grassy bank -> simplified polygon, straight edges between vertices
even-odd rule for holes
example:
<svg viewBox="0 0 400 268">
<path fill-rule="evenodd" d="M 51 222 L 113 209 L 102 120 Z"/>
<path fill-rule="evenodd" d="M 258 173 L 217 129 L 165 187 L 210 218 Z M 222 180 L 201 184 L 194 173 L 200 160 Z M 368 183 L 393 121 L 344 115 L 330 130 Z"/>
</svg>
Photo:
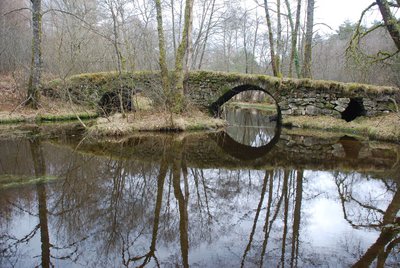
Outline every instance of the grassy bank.
<svg viewBox="0 0 400 268">
<path fill-rule="evenodd" d="M 68 112 L 52 114 L 53 113 L 42 113 L 44 114 L 38 113 L 39 114 L 34 113 L 30 114 L 26 113 L 22 114 L 19 113 L 10 115 L 8 112 L 0 112 L 0 124 L 28 123 L 37 122 L 37 123 L 44 122 L 52 122 L 69 121 L 78 120 L 78 116 L 82 120 L 97 118 L 98 114 L 94 111 L 89 111 L 87 112 L 82 112 L 74 113 Z"/>
<path fill-rule="evenodd" d="M 139 112 L 126 114 L 125 118 L 120 114 L 116 114 L 110 117 L 97 119 L 96 123 L 87 130 L 91 136 L 120 136 L 132 134 L 139 131 L 185 131 L 208 130 L 213 130 L 221 128 L 225 126 L 226 122 L 223 120 L 211 117 L 198 111 L 185 114 L 170 114 L 161 112 L 149 111 L 137 111 Z"/>
<path fill-rule="evenodd" d="M 400 142 L 400 115 L 393 113 L 375 117 L 360 117 L 350 122 L 328 116 L 289 116 L 283 118 L 283 125 L 288 126 L 309 129 L 314 129 L 360 135 L 372 139 L 396 142 Z"/>
</svg>

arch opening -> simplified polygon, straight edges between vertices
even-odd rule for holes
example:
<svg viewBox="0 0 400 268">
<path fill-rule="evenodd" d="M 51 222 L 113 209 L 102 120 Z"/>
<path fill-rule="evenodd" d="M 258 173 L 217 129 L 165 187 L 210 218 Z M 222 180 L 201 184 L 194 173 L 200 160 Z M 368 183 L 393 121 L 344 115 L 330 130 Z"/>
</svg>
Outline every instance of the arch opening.
<svg viewBox="0 0 400 268">
<path fill-rule="evenodd" d="M 234 88 L 228 91 L 220 97 L 213 103 L 209 107 L 212 114 L 216 117 L 220 116 L 221 114 L 221 107 L 227 102 L 237 95 L 243 92 L 250 91 L 259 91 L 264 92 L 267 96 L 271 98 L 275 104 L 276 110 L 276 118 L 274 118 L 280 126 L 282 120 L 281 115 L 281 111 L 277 101 L 273 95 L 271 93 L 264 89 L 260 87 L 254 85 L 244 84 L 246 85 L 241 85 Z"/>
<path fill-rule="evenodd" d="M 352 121 L 358 117 L 361 116 L 365 116 L 366 114 L 366 112 L 365 107 L 364 107 L 362 98 L 350 98 L 350 102 L 348 104 L 346 108 L 341 114 L 341 118 L 347 121 L 348 122 Z"/>
<path fill-rule="evenodd" d="M 215 137 L 218 144 L 225 152 L 238 159 L 243 160 L 254 160 L 260 158 L 268 153 L 274 146 L 280 138 L 281 124 L 281 113 L 280 108 L 275 98 L 267 91 L 259 87 L 251 85 L 241 85 L 228 91 L 209 107 L 215 116 L 225 115 L 230 124 L 224 132 L 218 133 Z M 271 104 L 275 106 L 271 111 L 263 111 L 263 108 L 271 109 Z M 230 101 L 234 102 L 225 109 L 225 104 Z M 269 98 L 270 104 L 266 104 Z M 260 91 L 262 94 L 255 93 Z"/>
<path fill-rule="evenodd" d="M 97 104 L 99 112 L 102 116 L 108 116 L 113 114 L 117 112 L 122 112 L 121 105 L 124 111 L 136 111 L 134 105 L 133 98 L 132 100 L 134 94 L 141 92 L 141 90 L 136 90 L 136 91 L 126 88 L 121 89 L 123 90 L 118 90 L 108 91 L 103 94 Z M 120 104 L 122 100 L 122 105 Z"/>
</svg>

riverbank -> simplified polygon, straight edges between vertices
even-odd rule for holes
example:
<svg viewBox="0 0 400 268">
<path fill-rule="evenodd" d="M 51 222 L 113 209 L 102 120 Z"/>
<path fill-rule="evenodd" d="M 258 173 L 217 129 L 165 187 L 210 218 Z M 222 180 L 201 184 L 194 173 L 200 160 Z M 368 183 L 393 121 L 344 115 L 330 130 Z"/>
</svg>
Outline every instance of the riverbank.
<svg viewBox="0 0 400 268">
<path fill-rule="evenodd" d="M 76 121 L 86 128 L 89 135 L 94 136 L 120 136 L 129 135 L 139 131 L 183 131 L 214 130 L 222 128 L 227 124 L 224 120 L 214 118 L 194 108 L 183 114 L 170 114 L 154 106 L 150 99 L 140 94 L 135 95 L 134 100 L 134 105 L 136 112 L 125 113 L 125 117 L 118 113 L 108 117 L 100 117 L 94 108 L 87 106 L 78 105 L 43 96 L 41 100 L 39 109 L 35 110 L 24 105 L 23 101 L 25 96 L 17 94 L 11 94 L 12 90 L 6 90 L 2 89 L 0 97 L 0 125 L 10 125 L 10 128 L 16 128 L 11 124 L 39 124 L 47 122 L 57 122 Z M 84 120 L 93 119 L 89 124 Z"/>
<path fill-rule="evenodd" d="M 350 122 L 340 119 L 328 116 L 286 116 L 282 119 L 284 127 L 315 130 L 338 133 L 349 134 L 376 140 L 395 142 L 400 142 L 400 114 L 391 113 L 373 117 L 359 117 Z M 258 103 L 253 103 L 233 102 L 228 105 L 233 108 L 252 109 L 256 109 L 271 112 L 276 112 L 276 106 L 272 104 Z"/>
<path fill-rule="evenodd" d="M 376 140 L 396 142 L 400 142 L 400 115 L 395 113 L 388 114 L 374 117 L 359 117 L 350 122 L 340 119 L 328 116 L 288 116 L 283 118 L 283 125 L 287 127 L 293 127 L 307 129 L 313 129 L 334 132 L 339 132 L 356 135 L 367 137 L 367 138 Z"/>
</svg>

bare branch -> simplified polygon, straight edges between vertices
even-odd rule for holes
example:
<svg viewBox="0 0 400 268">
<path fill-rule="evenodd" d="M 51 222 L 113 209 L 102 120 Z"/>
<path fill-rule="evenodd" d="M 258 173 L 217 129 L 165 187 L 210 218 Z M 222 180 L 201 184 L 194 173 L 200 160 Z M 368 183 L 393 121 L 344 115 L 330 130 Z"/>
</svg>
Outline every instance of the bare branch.
<svg viewBox="0 0 400 268">
<path fill-rule="evenodd" d="M 85 28 L 100 36 L 111 42 L 115 42 L 113 41 L 115 40 L 101 33 L 95 29 L 94 28 L 91 24 L 87 22 L 83 19 L 77 15 L 73 13 L 64 10 L 58 9 L 49 9 L 42 13 L 44 15 L 51 12 L 56 12 L 64 14 L 71 16 L 76 19 L 80 21 L 88 28 Z"/>
<path fill-rule="evenodd" d="M 378 4 L 376 2 L 372 2 L 367 8 L 363 10 L 358 21 L 356 25 L 355 31 L 350 41 L 350 43 L 346 51 L 346 53 L 348 49 L 354 46 L 354 43 L 352 42 L 356 41 L 358 46 L 360 39 L 360 34 L 361 24 L 364 17 L 366 13 L 367 12 L 372 8 Z"/>
<path fill-rule="evenodd" d="M 32 9 L 28 8 L 20 8 L 18 9 L 12 10 L 3 14 L 5 16 L 9 15 L 13 13 L 18 12 L 25 10 L 30 10 L 28 11 L 32 12 Z"/>
</svg>

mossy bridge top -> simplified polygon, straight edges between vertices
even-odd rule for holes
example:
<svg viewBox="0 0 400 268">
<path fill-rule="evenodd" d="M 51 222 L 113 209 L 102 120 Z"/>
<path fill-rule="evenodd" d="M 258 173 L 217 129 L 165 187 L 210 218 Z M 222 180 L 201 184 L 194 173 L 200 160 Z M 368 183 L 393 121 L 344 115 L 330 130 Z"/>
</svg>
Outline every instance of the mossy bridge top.
<svg viewBox="0 0 400 268">
<path fill-rule="evenodd" d="M 265 75 L 244 74 L 204 71 L 194 71 L 189 73 L 186 82 L 185 93 L 191 102 L 199 107 L 211 109 L 213 112 L 217 112 L 220 106 L 237 94 L 249 90 L 260 90 L 270 95 L 276 102 L 278 110 L 284 115 L 330 115 L 336 117 L 346 117 L 350 119 L 359 115 L 370 116 L 395 111 L 396 103 L 400 103 L 400 88 L 351 83 L 305 79 L 278 78 Z M 112 72 L 102 73 L 83 74 L 72 76 L 66 83 L 67 88 L 80 95 L 98 102 L 103 95 L 111 92 L 115 92 L 121 88 L 134 91 L 141 91 L 153 94 L 161 94 L 160 77 L 159 72 L 141 72 L 125 73 L 120 76 Z M 62 83 L 55 81 L 49 84 L 49 88 L 53 89 Z"/>
</svg>

